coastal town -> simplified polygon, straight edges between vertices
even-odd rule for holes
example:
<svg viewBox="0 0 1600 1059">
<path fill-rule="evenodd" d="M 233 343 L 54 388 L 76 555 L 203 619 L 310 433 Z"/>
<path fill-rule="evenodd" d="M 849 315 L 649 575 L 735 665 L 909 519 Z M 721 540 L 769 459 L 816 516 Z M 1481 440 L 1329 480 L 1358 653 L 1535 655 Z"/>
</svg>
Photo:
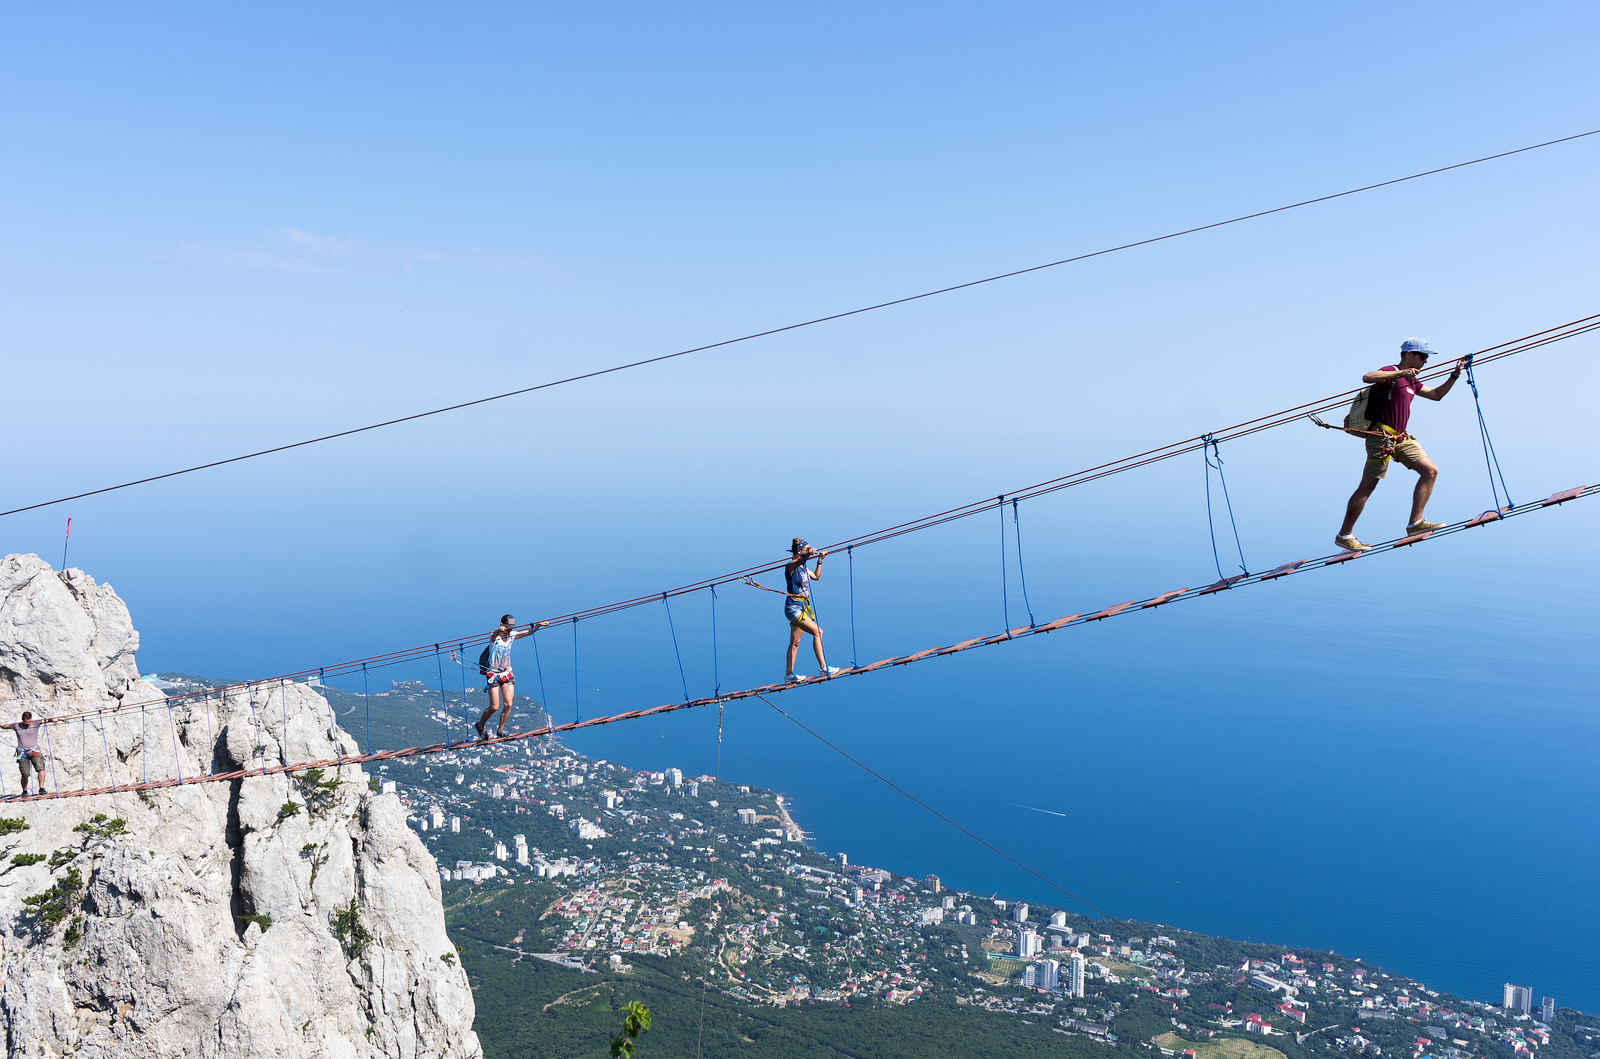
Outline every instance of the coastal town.
<svg viewBox="0 0 1600 1059">
<path fill-rule="evenodd" d="M 1327 1049 L 1422 1059 L 1484 1059 L 1494 1056 L 1588 1059 L 1600 1043 L 1600 1020 L 1531 999 L 1531 991 L 1509 985 L 1501 1002 L 1458 999 L 1347 956 L 1230 941 L 1152 924 L 1118 924 L 986 894 L 952 891 L 933 875 L 916 878 L 814 851 L 781 793 L 670 767 L 640 770 L 586 757 L 547 737 L 379 764 L 375 782 L 401 799 L 411 825 L 438 859 L 447 908 L 467 909 L 499 892 L 536 895 L 527 915 L 491 939 L 496 950 L 582 972 L 629 975 L 638 967 L 675 969 L 740 1004 L 785 1008 L 872 1003 L 906 1008 L 934 999 L 1113 1047 L 1136 1047 L 1187 1059 L 1223 1059 L 1217 1042 L 1242 1039 L 1291 1057 Z M 411 688 L 432 723 L 449 723 L 460 715 L 435 706 Z"/>
</svg>

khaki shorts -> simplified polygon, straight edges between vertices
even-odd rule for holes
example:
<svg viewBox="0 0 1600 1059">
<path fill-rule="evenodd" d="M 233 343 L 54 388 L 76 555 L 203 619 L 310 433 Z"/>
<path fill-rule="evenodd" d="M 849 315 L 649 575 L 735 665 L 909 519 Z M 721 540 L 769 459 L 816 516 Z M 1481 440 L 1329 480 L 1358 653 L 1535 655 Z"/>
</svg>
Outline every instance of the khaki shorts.
<svg viewBox="0 0 1600 1059">
<path fill-rule="evenodd" d="M 1410 467 L 1427 458 L 1425 452 L 1415 437 L 1409 436 L 1395 444 L 1393 451 L 1388 457 L 1379 455 L 1387 442 L 1374 436 L 1365 438 L 1367 456 L 1364 463 L 1363 476 L 1382 480 L 1386 475 L 1391 456 L 1397 459 L 1405 466 Z M 1388 434 L 1394 433 L 1390 427 L 1379 425 Z"/>
<path fill-rule="evenodd" d="M 45 759 L 43 753 L 39 752 L 32 756 L 22 756 L 17 759 L 22 781 L 25 785 L 29 780 L 30 770 L 37 773 L 42 784 L 43 773 L 45 768 Z"/>
</svg>

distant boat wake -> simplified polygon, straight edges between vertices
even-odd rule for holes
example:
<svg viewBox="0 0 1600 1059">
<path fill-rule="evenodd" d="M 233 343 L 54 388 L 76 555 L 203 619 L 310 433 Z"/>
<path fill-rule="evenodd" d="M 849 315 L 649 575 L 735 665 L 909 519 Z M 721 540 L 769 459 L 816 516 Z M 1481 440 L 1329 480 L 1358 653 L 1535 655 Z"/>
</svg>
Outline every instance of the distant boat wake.
<svg viewBox="0 0 1600 1059">
<path fill-rule="evenodd" d="M 1068 814 L 1052 810 L 1007 801 L 1003 803 L 1020 808 L 1065 818 Z"/>
</svg>

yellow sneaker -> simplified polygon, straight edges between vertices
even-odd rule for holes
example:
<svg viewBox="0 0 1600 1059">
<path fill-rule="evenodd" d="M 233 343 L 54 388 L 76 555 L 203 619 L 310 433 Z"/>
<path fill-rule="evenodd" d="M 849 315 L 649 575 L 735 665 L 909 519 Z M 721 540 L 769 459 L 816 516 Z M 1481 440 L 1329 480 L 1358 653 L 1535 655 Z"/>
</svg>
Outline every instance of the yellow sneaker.
<svg viewBox="0 0 1600 1059">
<path fill-rule="evenodd" d="M 1369 545 L 1364 544 L 1353 535 L 1344 535 L 1333 538 L 1336 546 L 1347 551 L 1359 553 L 1370 549 Z"/>
<path fill-rule="evenodd" d="M 1423 520 L 1420 520 L 1406 527 L 1406 535 L 1413 535 L 1423 533 L 1436 531 L 1443 528 L 1445 524 Z"/>
</svg>

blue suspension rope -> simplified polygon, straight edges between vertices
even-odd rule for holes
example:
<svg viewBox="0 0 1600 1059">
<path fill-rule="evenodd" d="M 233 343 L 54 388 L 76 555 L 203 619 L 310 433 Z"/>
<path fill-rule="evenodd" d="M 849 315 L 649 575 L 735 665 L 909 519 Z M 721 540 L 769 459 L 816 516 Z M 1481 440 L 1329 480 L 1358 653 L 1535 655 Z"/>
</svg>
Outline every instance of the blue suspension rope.
<svg viewBox="0 0 1600 1059">
<path fill-rule="evenodd" d="M 1009 606 L 1006 569 L 1007 565 L 1004 526 L 1004 507 L 1005 503 L 1003 494 L 997 498 L 997 509 L 1000 514 L 1000 551 L 1002 582 L 1002 594 L 1004 627 L 1009 637 Z"/>
<path fill-rule="evenodd" d="M 451 746 L 451 728 L 449 720 L 450 713 L 446 699 L 444 678 L 442 672 L 442 660 L 440 656 L 440 646 L 436 642 L 435 649 L 436 666 L 438 671 L 440 683 L 442 722 L 445 728 L 445 743 L 447 747 Z"/>
<path fill-rule="evenodd" d="M 549 714 L 548 703 L 548 698 L 545 687 L 542 671 L 542 664 L 539 654 L 537 634 L 533 638 L 533 645 L 536 661 L 536 669 L 538 676 L 541 693 L 541 701 L 539 705 L 544 712 L 547 719 L 553 723 L 553 717 Z"/>
<path fill-rule="evenodd" d="M 326 698 L 327 688 L 325 682 L 325 669 L 319 667 L 318 686 L 323 689 L 323 697 L 328 706 L 332 728 L 329 733 L 334 745 L 337 766 L 342 767 L 342 746 L 339 740 L 338 728 L 339 727 L 333 704 Z M 208 711 L 208 726 L 209 724 L 209 709 Z"/>
<path fill-rule="evenodd" d="M 720 674 L 718 656 L 716 611 L 717 596 L 716 586 L 712 584 L 710 588 L 711 596 L 711 620 L 713 639 L 714 696 L 720 696 Z"/>
<path fill-rule="evenodd" d="M 368 682 L 367 666 L 364 662 L 362 666 L 363 680 L 363 692 L 365 708 L 365 719 L 367 750 L 368 755 L 372 752 L 372 748 L 370 728 L 370 691 Z"/>
<path fill-rule="evenodd" d="M 853 546 L 847 546 L 847 559 L 849 568 L 850 620 L 852 639 L 852 668 L 856 668 L 859 664 L 858 659 L 854 602 L 853 550 Z"/>
<path fill-rule="evenodd" d="M 1037 623 L 1032 612 L 1026 585 L 1025 569 L 1020 538 L 1020 525 L 1018 515 L 1018 502 L 1014 497 L 1012 501 L 1014 530 L 1015 532 L 1020 576 L 1025 605 L 1029 613 L 1030 627 L 1035 627 Z"/>
<path fill-rule="evenodd" d="M 668 593 L 663 590 L 662 599 L 668 618 L 674 648 L 680 675 L 685 703 L 690 700 L 681 654 L 675 632 L 675 625 L 672 618 Z"/>
<path fill-rule="evenodd" d="M 458 643 L 458 648 L 453 653 L 461 674 L 463 700 L 462 698 L 464 724 L 470 719 L 470 710 L 468 696 L 467 672 L 465 668 L 464 657 L 464 643 Z"/>
<path fill-rule="evenodd" d="M 1474 377 L 1473 354 L 1468 354 L 1465 359 L 1465 367 L 1466 377 L 1474 399 L 1492 492 L 1497 512 L 1503 509 L 1500 500 L 1502 492 L 1505 498 L 1505 507 L 1513 507 L 1514 503 L 1505 484 L 1481 407 L 1480 394 Z M 1495 488 L 1497 475 L 1499 479 L 1499 488 Z"/>
<path fill-rule="evenodd" d="M 1217 441 L 1212 433 L 1202 435 L 1202 453 L 1206 466 L 1206 489 L 1208 524 L 1210 530 L 1215 562 L 1220 580 L 1227 580 L 1220 567 L 1220 559 L 1215 539 L 1210 486 L 1210 472 L 1213 468 L 1217 470 L 1239 554 L 1240 569 L 1248 577 L 1248 572 L 1243 554 L 1238 532 L 1223 472 L 1223 463 Z"/>
<path fill-rule="evenodd" d="M 579 684 L 578 651 L 578 617 L 572 618 L 573 640 L 574 680 L 575 714 L 576 720 L 581 721 L 581 698 Z"/>
</svg>

